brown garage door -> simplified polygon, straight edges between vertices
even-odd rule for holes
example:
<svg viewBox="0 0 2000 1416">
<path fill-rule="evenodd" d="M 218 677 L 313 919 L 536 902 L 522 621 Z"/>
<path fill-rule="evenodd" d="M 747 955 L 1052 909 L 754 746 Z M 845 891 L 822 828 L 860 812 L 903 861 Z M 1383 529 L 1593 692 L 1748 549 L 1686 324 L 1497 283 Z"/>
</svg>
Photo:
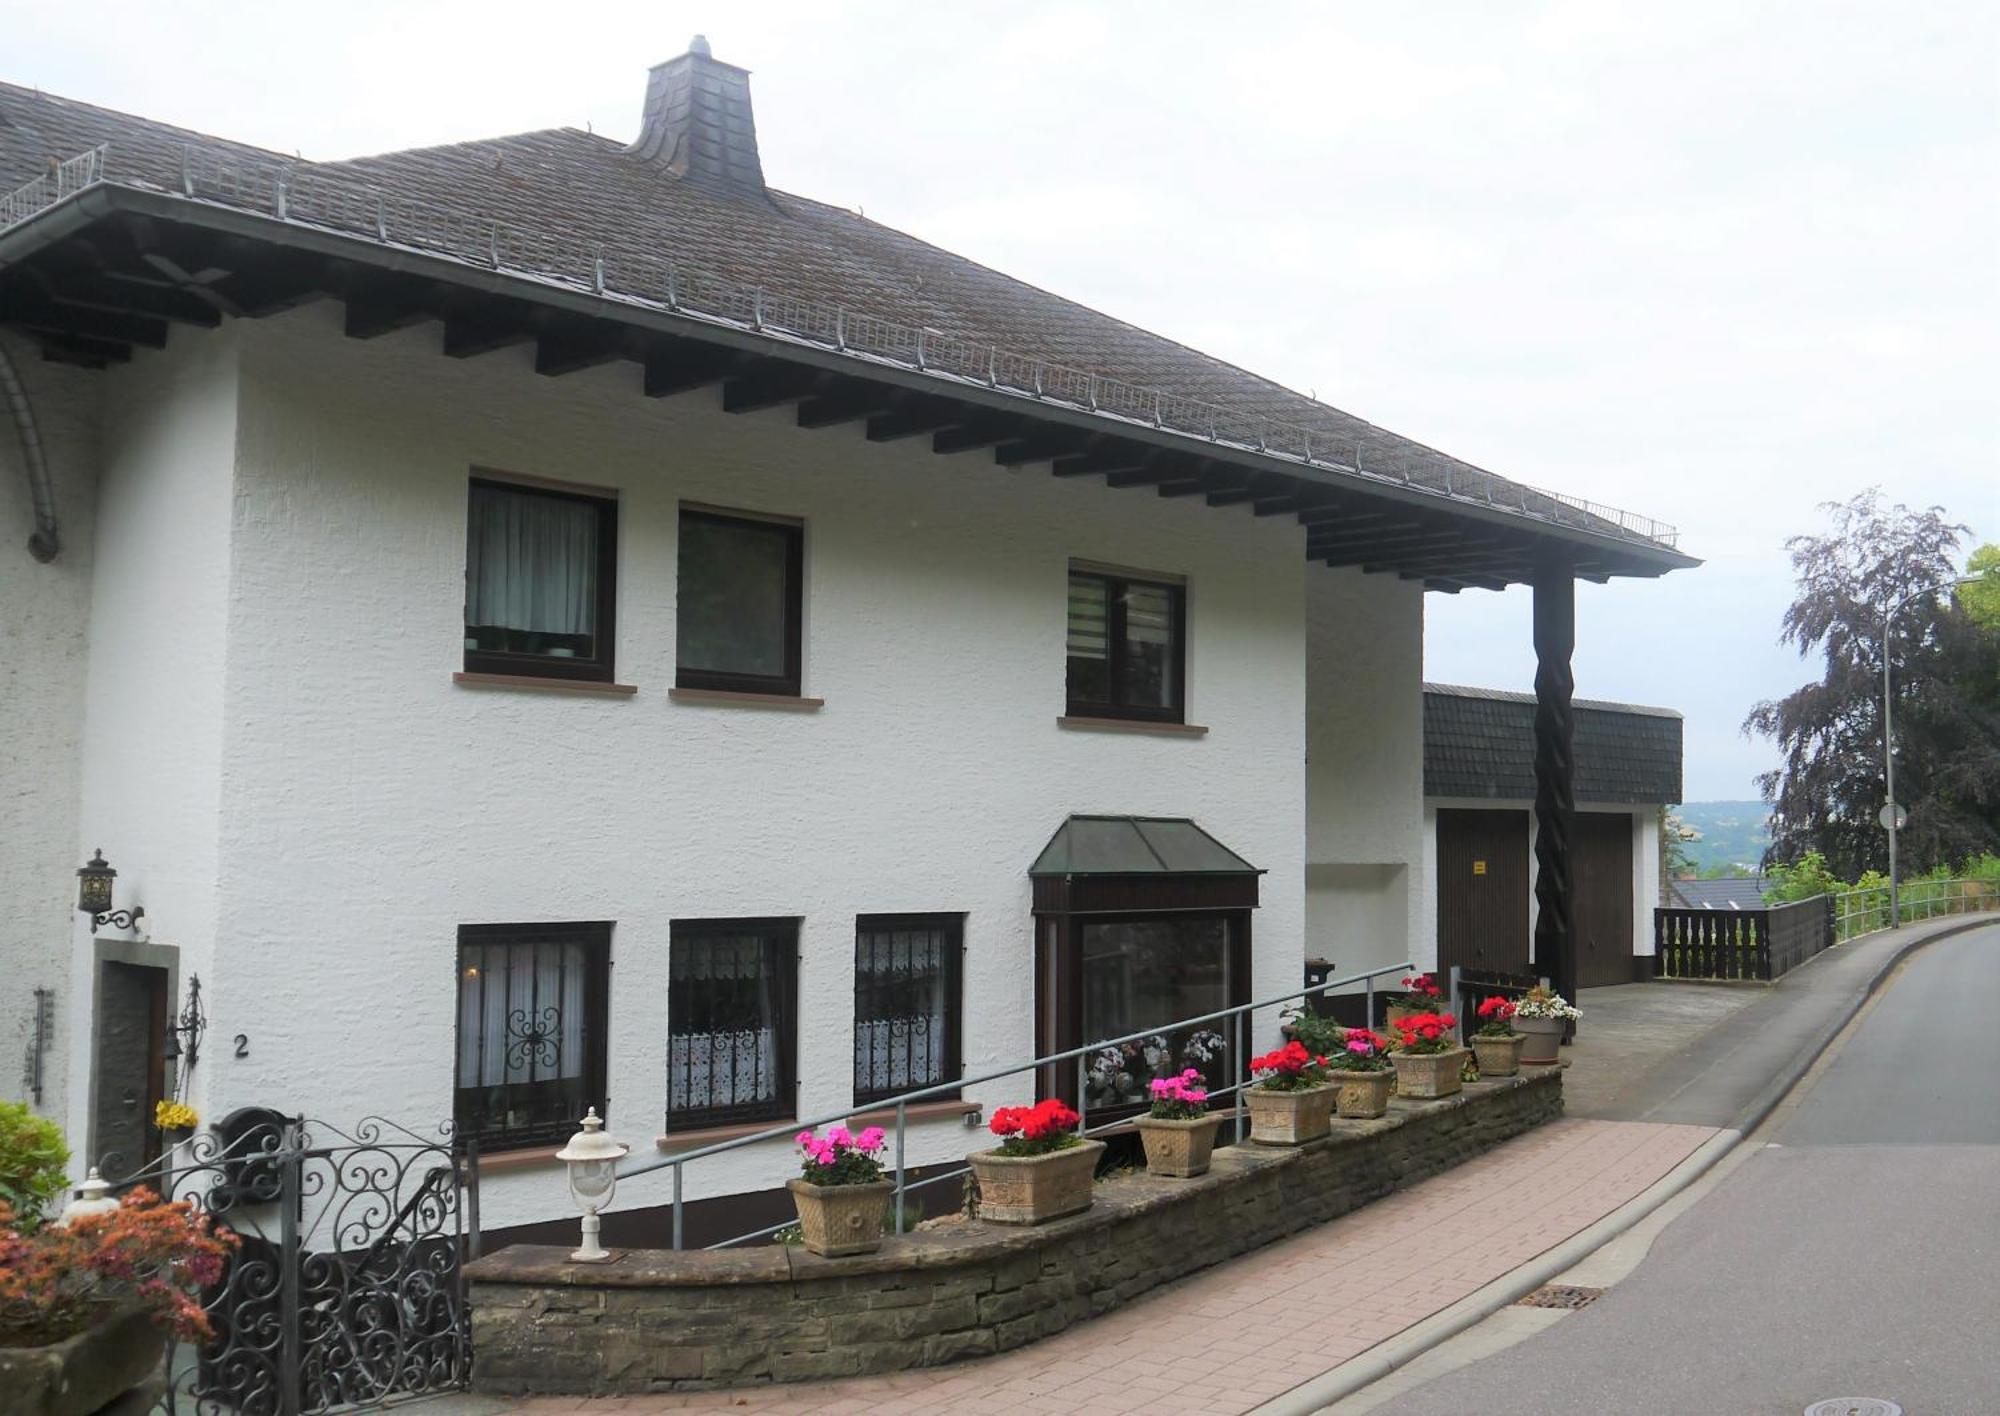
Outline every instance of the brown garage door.
<svg viewBox="0 0 2000 1416">
<path fill-rule="evenodd" d="M 1453 967 L 1522 974 L 1529 972 L 1528 900 L 1529 886 L 1528 815 L 1525 811 L 1443 809 L 1437 813 L 1439 974 Z"/>
<path fill-rule="evenodd" d="M 1581 987 L 1631 982 L 1633 975 L 1633 878 L 1632 817 L 1625 813 L 1579 812 L 1575 818 L 1573 841 L 1578 980 Z"/>
</svg>

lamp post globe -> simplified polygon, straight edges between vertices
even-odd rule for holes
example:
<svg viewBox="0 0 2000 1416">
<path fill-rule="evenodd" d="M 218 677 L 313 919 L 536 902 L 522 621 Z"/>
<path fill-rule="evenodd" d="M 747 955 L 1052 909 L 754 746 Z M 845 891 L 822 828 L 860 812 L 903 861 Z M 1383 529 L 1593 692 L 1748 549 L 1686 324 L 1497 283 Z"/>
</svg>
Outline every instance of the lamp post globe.
<svg viewBox="0 0 2000 1416">
<path fill-rule="evenodd" d="M 566 1165 L 571 1195 L 583 1213 L 581 1246 L 570 1255 L 573 1262 L 606 1262 L 614 1256 L 599 1241 L 601 1211 L 609 1207 L 616 1189 L 616 1165 L 631 1149 L 603 1132 L 603 1122 L 592 1106 L 564 1148 L 555 1157 Z"/>
</svg>

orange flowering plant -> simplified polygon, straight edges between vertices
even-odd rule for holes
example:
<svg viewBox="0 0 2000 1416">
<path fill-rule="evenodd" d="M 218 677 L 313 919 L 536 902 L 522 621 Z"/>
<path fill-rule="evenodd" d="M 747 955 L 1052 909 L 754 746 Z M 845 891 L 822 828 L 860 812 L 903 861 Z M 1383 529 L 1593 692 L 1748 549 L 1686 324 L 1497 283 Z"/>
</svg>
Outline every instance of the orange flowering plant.
<svg viewBox="0 0 2000 1416">
<path fill-rule="evenodd" d="M 240 1242 L 232 1232 L 215 1227 L 187 1201 L 167 1203 L 143 1186 L 126 1193 L 117 1211 L 77 1216 L 66 1225 L 50 1224 L 29 1235 L 18 1230 L 13 1208 L 0 1200 L 0 1346 L 39 1346 L 60 1341 L 89 1326 L 107 1308 L 139 1307 L 163 1328 L 185 1341 L 209 1338 L 212 1328 L 196 1294 L 221 1279 L 228 1254 Z"/>
</svg>

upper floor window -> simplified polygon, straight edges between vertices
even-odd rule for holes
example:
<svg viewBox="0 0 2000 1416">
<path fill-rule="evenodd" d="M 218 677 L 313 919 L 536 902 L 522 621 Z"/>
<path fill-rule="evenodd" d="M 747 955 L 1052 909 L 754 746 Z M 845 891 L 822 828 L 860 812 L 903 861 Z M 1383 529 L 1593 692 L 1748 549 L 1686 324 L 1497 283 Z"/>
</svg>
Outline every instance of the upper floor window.
<svg viewBox="0 0 2000 1416">
<path fill-rule="evenodd" d="M 1068 602 L 1067 712 L 1072 716 L 1125 718 L 1170 722 L 1184 722 L 1185 593 L 1183 584 L 1073 568 L 1069 575 Z"/>
<path fill-rule="evenodd" d="M 865 915 L 857 918 L 855 1005 L 855 1099 L 858 1104 L 946 1083 L 960 1076 L 962 916 L 957 914 Z"/>
<path fill-rule="evenodd" d="M 673 921 L 671 935 L 668 1000 L 668 1130 L 785 1118 L 793 1114 L 798 920 L 780 918 Z"/>
<path fill-rule="evenodd" d="M 799 524 L 682 508 L 679 525 L 677 640 L 677 686 L 797 697 L 801 690 L 803 528 Z"/>
<path fill-rule="evenodd" d="M 604 681 L 612 680 L 617 503 L 611 498 L 476 478 L 470 484 L 466 566 L 465 671 Z"/>
<path fill-rule="evenodd" d="M 490 1146 L 556 1143 L 569 1136 L 587 1106 L 606 1114 L 606 1019 L 611 925 L 607 922 L 536 924 L 461 925 L 458 940 L 458 1004 L 455 1121 L 458 1135 Z"/>
</svg>

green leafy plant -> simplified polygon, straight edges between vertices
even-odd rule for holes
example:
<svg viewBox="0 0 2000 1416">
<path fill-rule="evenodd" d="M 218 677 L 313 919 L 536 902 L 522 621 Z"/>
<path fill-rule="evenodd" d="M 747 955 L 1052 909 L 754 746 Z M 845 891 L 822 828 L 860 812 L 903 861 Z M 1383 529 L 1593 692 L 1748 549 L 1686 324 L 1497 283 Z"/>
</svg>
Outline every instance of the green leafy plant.
<svg viewBox="0 0 2000 1416">
<path fill-rule="evenodd" d="M 25 1104 L 0 1102 L 0 1200 L 12 1213 L 11 1227 L 22 1234 L 33 1233 L 43 1222 L 51 1205 L 67 1188 L 65 1168 L 71 1157 L 60 1130 L 53 1122 L 34 1114 Z"/>
<path fill-rule="evenodd" d="M 1297 1040 L 1308 1052 L 1329 1057 L 1341 1046 L 1348 1030 L 1331 1018 L 1317 1013 L 1295 1008 L 1283 1013 L 1283 1031 L 1287 1037 Z"/>
</svg>

